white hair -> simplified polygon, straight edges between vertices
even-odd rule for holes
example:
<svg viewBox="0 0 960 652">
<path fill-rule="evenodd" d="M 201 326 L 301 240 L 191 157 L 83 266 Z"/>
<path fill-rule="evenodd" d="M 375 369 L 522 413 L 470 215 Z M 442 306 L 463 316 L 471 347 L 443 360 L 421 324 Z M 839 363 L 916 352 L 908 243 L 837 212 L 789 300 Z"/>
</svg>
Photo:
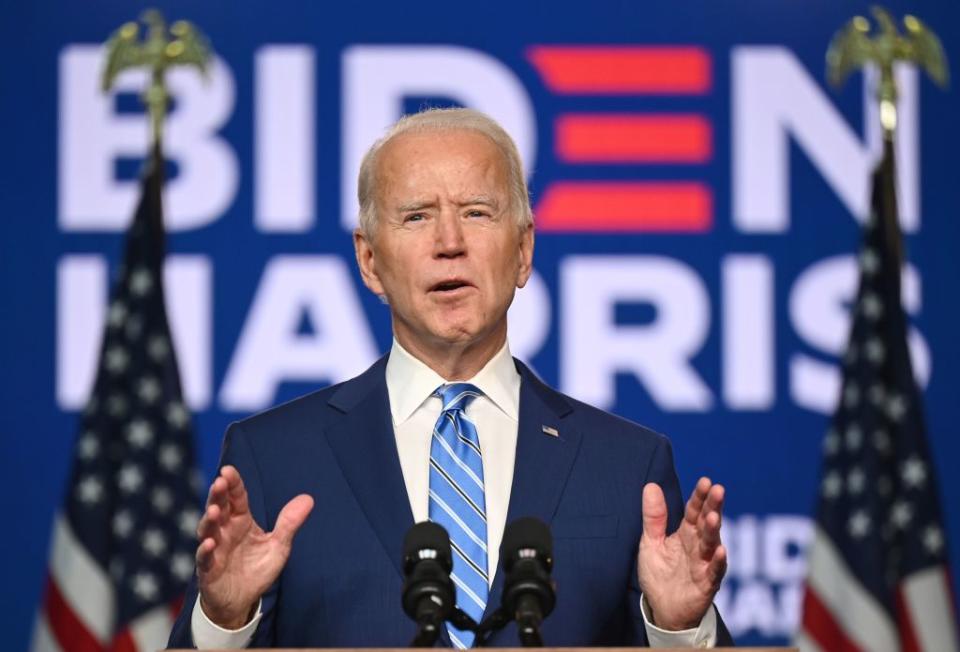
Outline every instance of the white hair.
<svg viewBox="0 0 960 652">
<path fill-rule="evenodd" d="M 403 117 L 390 128 L 385 135 L 374 143 L 366 153 L 362 161 L 358 177 L 359 222 L 361 231 L 369 237 L 373 236 L 377 222 L 376 201 L 377 166 L 379 155 L 385 145 L 398 136 L 407 133 L 420 133 L 454 131 L 471 131 L 489 138 L 501 153 L 507 165 L 509 190 L 511 205 L 517 221 L 518 228 L 525 229 L 533 224 L 533 217 L 528 190 L 518 150 L 510 135 L 493 119 L 476 110 L 463 108 L 430 109 Z"/>
</svg>

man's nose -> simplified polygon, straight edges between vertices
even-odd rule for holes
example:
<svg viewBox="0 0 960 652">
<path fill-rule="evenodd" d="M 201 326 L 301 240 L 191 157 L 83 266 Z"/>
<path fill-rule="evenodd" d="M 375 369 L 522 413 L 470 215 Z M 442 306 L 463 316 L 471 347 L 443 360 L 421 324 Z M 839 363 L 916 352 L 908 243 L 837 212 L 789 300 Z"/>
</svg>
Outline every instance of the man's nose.
<svg viewBox="0 0 960 652">
<path fill-rule="evenodd" d="M 444 211 L 436 222 L 435 239 L 435 251 L 438 257 L 449 257 L 463 255 L 465 251 L 465 240 L 462 222 L 456 213 Z"/>
</svg>

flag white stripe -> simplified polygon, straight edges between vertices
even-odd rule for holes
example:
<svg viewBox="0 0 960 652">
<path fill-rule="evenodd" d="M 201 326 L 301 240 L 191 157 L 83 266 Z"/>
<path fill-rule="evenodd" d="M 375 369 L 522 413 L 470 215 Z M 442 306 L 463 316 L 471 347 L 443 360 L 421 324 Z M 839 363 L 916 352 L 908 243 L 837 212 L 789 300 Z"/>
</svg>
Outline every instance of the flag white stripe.
<svg viewBox="0 0 960 652">
<path fill-rule="evenodd" d="M 808 636 L 805 631 L 801 631 L 796 635 L 795 644 L 800 652 L 823 652 L 822 648 L 815 641 L 812 636 Z"/>
<path fill-rule="evenodd" d="M 64 599 L 72 610 L 94 637 L 102 643 L 109 642 L 113 634 L 115 607 L 115 597 L 113 587 L 106 574 L 76 538 L 64 516 L 58 515 L 54 523 L 53 541 L 51 559 L 51 575 Z"/>
<path fill-rule="evenodd" d="M 38 616 L 34 631 L 31 648 L 31 652 L 63 652 L 63 651 L 50 628 L 45 612 L 41 612 Z"/>
<path fill-rule="evenodd" d="M 956 652 L 958 635 L 952 611 L 952 602 L 943 567 L 937 566 L 914 573 L 906 577 L 902 583 L 907 609 L 921 650 L 933 652 Z"/>
<path fill-rule="evenodd" d="M 894 623 L 885 610 L 861 585 L 847 567 L 843 559 L 821 528 L 817 527 L 809 555 L 809 573 L 808 582 L 846 635 L 860 647 L 872 652 L 899 651 L 899 637 Z"/>
<path fill-rule="evenodd" d="M 161 650 L 166 647 L 173 624 L 173 619 L 171 611 L 168 605 L 161 605 L 147 612 L 130 623 L 129 628 L 138 650 L 142 652 L 149 652 L 155 650 Z"/>
</svg>

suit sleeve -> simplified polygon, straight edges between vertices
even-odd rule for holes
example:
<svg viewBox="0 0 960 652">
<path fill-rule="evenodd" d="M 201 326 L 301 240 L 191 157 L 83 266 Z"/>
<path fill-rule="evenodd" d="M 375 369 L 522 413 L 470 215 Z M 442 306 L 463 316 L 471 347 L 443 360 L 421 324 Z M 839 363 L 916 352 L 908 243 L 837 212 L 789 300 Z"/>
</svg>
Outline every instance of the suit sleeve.
<svg viewBox="0 0 960 652">
<path fill-rule="evenodd" d="M 271 530 L 277 514 L 268 514 L 262 480 L 255 454 L 247 435 L 240 424 L 234 423 L 226 431 L 218 468 L 228 465 L 234 466 L 239 472 L 247 491 L 251 513 L 255 521 L 265 530 Z M 191 627 L 191 615 L 198 596 L 196 573 L 186 591 L 183 608 L 175 621 L 168 643 L 169 648 L 195 648 Z M 270 647 L 274 645 L 274 629 L 275 615 L 274 608 L 276 604 L 278 588 L 276 581 L 262 597 L 261 610 L 263 614 L 248 647 Z"/>
</svg>

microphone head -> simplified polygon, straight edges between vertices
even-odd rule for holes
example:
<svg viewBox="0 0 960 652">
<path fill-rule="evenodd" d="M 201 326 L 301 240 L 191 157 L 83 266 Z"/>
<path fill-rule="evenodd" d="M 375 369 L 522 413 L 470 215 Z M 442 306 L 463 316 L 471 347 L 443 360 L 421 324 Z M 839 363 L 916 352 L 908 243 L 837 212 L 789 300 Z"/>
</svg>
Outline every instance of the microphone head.
<svg viewBox="0 0 960 652">
<path fill-rule="evenodd" d="M 430 559 L 435 560 L 448 574 L 452 569 L 452 555 L 449 536 L 446 530 L 441 526 L 433 522 L 425 521 L 416 524 L 407 532 L 403 544 L 403 557 L 404 573 L 409 575 L 415 565 L 423 560 Z"/>
<path fill-rule="evenodd" d="M 501 546 L 501 560 L 507 573 L 511 572 L 515 563 L 523 559 L 534 559 L 542 563 L 548 573 L 552 568 L 552 536 L 548 526 L 542 521 L 533 517 L 525 517 L 516 520 L 506 526 Z"/>
</svg>

